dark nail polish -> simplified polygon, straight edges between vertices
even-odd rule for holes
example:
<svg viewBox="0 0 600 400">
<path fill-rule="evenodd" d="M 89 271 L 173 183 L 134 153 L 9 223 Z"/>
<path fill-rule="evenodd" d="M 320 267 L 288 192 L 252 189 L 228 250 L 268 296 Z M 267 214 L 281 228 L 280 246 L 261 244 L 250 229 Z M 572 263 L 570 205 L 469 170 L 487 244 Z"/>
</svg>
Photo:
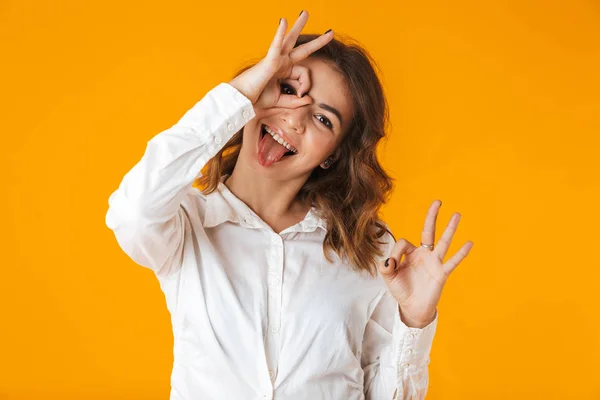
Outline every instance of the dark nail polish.
<svg viewBox="0 0 600 400">
<path fill-rule="evenodd" d="M 391 258 L 387 258 L 385 262 L 385 267 L 387 268 L 389 265 L 389 259 Z"/>
<path fill-rule="evenodd" d="M 279 26 L 281 24 L 282 18 L 280 18 L 279 22 Z"/>
<path fill-rule="evenodd" d="M 304 11 L 305 10 L 302 10 L 299 15 L 300 17 Z"/>
<path fill-rule="evenodd" d="M 330 30 L 327 30 L 324 34 L 330 33 L 329 32 L 333 29 L 328 29 Z"/>
</svg>

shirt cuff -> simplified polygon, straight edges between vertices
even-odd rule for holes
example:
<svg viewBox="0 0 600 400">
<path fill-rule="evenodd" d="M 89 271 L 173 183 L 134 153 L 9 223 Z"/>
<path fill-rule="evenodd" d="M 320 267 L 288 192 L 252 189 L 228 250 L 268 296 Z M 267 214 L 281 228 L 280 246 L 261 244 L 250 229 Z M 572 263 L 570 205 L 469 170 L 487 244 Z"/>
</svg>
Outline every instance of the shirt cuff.
<svg viewBox="0 0 600 400">
<path fill-rule="evenodd" d="M 396 360 L 396 364 L 398 367 L 398 374 L 400 375 L 407 370 L 411 371 L 425 367 L 429 364 L 429 357 L 437 325 L 438 317 L 438 311 L 436 308 L 435 318 L 431 323 L 422 328 L 408 327 L 401 319 L 398 307 L 395 307 L 395 313 L 393 330 L 392 335 L 392 360 Z"/>
</svg>

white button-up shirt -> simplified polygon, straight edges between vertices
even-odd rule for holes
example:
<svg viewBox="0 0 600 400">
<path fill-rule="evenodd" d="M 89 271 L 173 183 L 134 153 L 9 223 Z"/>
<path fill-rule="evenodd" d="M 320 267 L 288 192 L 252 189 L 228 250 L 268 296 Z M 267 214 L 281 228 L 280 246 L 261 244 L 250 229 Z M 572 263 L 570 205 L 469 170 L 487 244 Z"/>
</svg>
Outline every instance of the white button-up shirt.
<svg viewBox="0 0 600 400">
<path fill-rule="evenodd" d="M 423 399 L 427 390 L 429 355 L 438 319 L 422 329 L 407 327 L 401 320 L 397 304 L 380 275 L 375 278 L 353 270 L 332 252 L 334 263 L 327 263 L 321 246 L 328 226 L 311 209 L 302 221 L 277 233 L 224 185 L 225 174 L 215 192 L 205 195 L 192 185 L 200 170 L 255 114 L 251 101 L 229 84 L 221 83 L 210 91 L 173 126 L 150 139 L 142 159 L 125 175 L 117 190 L 110 195 L 106 223 L 114 232 L 118 244 L 132 260 L 154 272 L 164 293 L 172 324 L 174 337 L 174 363 L 171 376 L 171 400 L 222 399 L 279 399 L 283 400 L 358 399 Z M 394 245 L 393 237 L 386 233 L 385 257 Z"/>
</svg>

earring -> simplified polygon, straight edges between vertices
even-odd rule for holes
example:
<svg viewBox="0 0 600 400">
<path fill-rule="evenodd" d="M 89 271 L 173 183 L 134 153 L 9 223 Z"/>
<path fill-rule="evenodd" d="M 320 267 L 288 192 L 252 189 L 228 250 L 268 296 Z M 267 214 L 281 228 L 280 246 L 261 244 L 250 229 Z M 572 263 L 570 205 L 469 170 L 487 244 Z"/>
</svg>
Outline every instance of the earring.
<svg viewBox="0 0 600 400">
<path fill-rule="evenodd" d="M 328 157 L 325 161 L 323 166 L 321 167 L 324 169 L 326 169 L 330 167 L 332 163 L 331 159 L 329 158 Z"/>
</svg>

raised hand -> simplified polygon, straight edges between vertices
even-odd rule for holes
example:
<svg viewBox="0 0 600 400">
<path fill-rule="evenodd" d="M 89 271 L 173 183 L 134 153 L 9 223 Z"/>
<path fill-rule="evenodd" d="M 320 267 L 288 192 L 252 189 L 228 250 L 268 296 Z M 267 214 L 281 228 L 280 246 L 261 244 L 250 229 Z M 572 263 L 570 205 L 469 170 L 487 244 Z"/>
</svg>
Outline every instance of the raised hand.
<svg viewBox="0 0 600 400">
<path fill-rule="evenodd" d="M 287 29 L 287 22 L 285 18 L 281 18 L 278 28 L 266 55 L 261 61 L 232 80 L 230 84 L 251 100 L 254 106 L 262 108 L 279 107 L 293 108 L 307 103 L 306 99 L 302 99 L 302 95 L 310 88 L 310 77 L 307 68 L 296 64 L 328 43 L 333 37 L 333 32 L 329 31 L 315 39 L 294 48 L 295 43 L 308 19 L 308 11 L 303 11 L 287 35 L 285 33 Z M 280 88 L 280 80 L 290 80 L 289 84 L 296 89 L 297 96 L 282 94 Z"/>
<path fill-rule="evenodd" d="M 380 271 L 389 288 L 390 292 L 399 304 L 402 320 L 409 326 L 421 328 L 435 320 L 437 306 L 444 286 L 450 274 L 468 254 L 473 245 L 471 241 L 466 242 L 447 262 L 443 262 L 458 224 L 460 217 L 459 213 L 453 214 L 441 238 L 434 248 L 436 219 L 441 205 L 441 201 L 434 201 L 430 207 L 426 217 L 421 239 L 421 246 L 417 247 L 403 238 L 397 241 L 389 256 L 389 261 L 380 266 Z"/>
</svg>

